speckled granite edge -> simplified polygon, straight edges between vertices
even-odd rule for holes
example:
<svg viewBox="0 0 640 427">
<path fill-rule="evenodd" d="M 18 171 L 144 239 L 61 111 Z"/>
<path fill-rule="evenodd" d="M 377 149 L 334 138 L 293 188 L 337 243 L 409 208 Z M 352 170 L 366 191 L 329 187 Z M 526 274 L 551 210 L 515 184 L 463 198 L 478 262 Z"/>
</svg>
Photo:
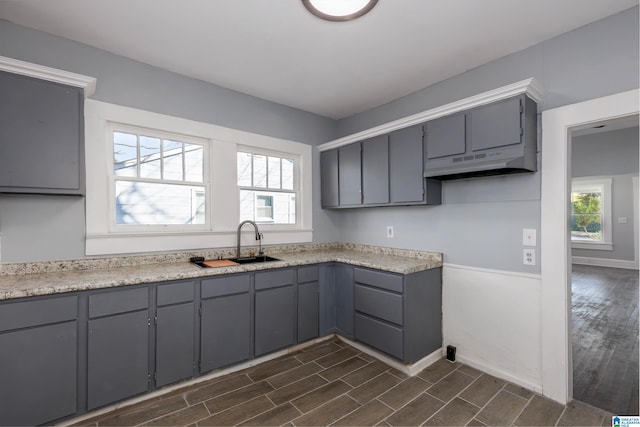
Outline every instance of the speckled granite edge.
<svg viewBox="0 0 640 427">
<path fill-rule="evenodd" d="M 211 259 L 235 257 L 235 248 L 219 248 L 221 249 L 196 251 L 163 253 L 154 254 L 66 260 L 20 263 L 0 263 L 0 276 L 61 272 L 83 271 L 155 264 L 162 264 L 182 262 L 188 261 L 190 257 L 200 256 Z M 300 244 L 265 246 L 265 252 L 269 254 L 292 254 L 308 252 L 346 250 L 375 254 L 414 258 L 442 262 L 442 253 L 350 243 L 333 242 L 329 243 Z M 248 248 L 242 254 L 248 254 Z"/>
</svg>

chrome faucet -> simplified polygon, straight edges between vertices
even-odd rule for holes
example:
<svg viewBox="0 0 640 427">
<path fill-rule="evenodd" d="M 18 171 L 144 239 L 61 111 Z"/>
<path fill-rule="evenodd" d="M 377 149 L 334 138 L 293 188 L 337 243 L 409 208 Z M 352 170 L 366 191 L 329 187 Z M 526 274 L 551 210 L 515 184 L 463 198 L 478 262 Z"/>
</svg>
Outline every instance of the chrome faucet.
<svg viewBox="0 0 640 427">
<path fill-rule="evenodd" d="M 255 230 L 255 238 L 259 243 L 259 251 L 258 255 L 260 256 L 264 255 L 262 248 L 261 241 L 263 237 L 262 233 L 260 233 L 257 224 L 253 221 L 249 220 L 245 220 L 238 225 L 237 232 L 237 249 L 236 258 L 240 258 L 241 242 L 241 229 L 246 223 L 252 224 Z"/>
</svg>

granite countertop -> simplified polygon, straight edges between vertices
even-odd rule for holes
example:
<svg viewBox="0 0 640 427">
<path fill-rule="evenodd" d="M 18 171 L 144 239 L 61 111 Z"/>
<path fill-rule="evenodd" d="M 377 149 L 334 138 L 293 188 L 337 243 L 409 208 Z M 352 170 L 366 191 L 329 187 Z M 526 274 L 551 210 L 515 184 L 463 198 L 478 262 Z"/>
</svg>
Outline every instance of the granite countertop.
<svg viewBox="0 0 640 427">
<path fill-rule="evenodd" d="M 33 296 L 113 287 L 220 275 L 330 262 L 339 262 L 401 274 L 405 274 L 442 267 L 442 254 L 434 252 L 415 251 L 364 245 L 334 243 L 326 244 L 294 245 L 266 248 L 266 253 L 281 260 L 265 263 L 247 264 L 228 267 L 203 268 L 188 262 L 189 256 L 203 256 L 208 259 L 215 259 L 221 256 L 228 258 L 230 250 L 215 252 L 152 255 L 38 263 L 10 264 L 0 264 L 0 300 Z"/>
</svg>

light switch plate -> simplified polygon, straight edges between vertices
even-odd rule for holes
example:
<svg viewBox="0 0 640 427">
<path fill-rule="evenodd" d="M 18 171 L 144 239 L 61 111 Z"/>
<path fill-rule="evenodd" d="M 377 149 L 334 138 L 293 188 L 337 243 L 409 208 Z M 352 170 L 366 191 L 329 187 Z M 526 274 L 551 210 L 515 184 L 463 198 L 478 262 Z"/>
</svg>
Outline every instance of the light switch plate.
<svg viewBox="0 0 640 427">
<path fill-rule="evenodd" d="M 536 246 L 536 239 L 537 241 L 536 234 L 536 229 L 532 229 L 524 228 L 523 231 L 522 244 L 525 246 Z"/>
<path fill-rule="evenodd" d="M 387 226 L 387 228 L 386 232 L 387 238 L 393 238 L 394 236 L 394 227 L 392 226 Z"/>
</svg>

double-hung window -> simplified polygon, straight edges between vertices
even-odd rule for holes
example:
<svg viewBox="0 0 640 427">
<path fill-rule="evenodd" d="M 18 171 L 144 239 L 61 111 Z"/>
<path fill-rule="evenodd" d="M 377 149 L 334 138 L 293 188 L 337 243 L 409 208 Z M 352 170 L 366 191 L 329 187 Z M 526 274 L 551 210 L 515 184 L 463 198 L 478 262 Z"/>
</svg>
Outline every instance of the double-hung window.
<svg viewBox="0 0 640 427">
<path fill-rule="evenodd" d="M 601 179 L 576 179 L 572 180 L 571 201 L 571 238 L 573 247 L 580 248 L 611 250 L 611 178 Z"/>
<path fill-rule="evenodd" d="M 271 153 L 239 148 L 237 155 L 237 163 L 240 211 L 240 221 L 247 220 L 268 224 L 296 224 L 299 178 L 296 156 L 292 154 Z"/>
<path fill-rule="evenodd" d="M 112 195 L 113 223 L 116 228 L 128 228 L 139 226 L 187 229 L 207 224 L 207 197 L 208 193 L 206 151 L 206 141 L 196 138 L 121 125 L 113 124 L 109 127 L 112 143 L 112 171 L 111 175 Z"/>
</svg>

